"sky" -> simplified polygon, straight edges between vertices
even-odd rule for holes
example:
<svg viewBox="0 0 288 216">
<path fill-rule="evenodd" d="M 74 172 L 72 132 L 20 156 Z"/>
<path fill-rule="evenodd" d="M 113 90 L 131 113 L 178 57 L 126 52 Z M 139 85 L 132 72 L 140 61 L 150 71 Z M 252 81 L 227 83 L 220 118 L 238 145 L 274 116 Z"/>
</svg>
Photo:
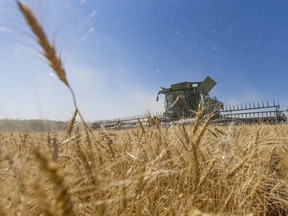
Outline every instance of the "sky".
<svg viewBox="0 0 288 216">
<path fill-rule="evenodd" d="M 209 74 L 217 83 L 210 95 L 215 96 L 226 105 L 250 102 L 279 100 L 282 109 L 288 108 L 288 87 L 287 83 L 288 55 L 288 0 L 156 0 L 26 0 L 22 1 L 30 7 L 43 27 L 50 41 L 55 45 L 58 54 L 63 61 L 69 83 L 75 92 L 79 109 L 87 121 L 131 116 L 143 113 L 164 111 L 164 97 L 156 103 L 156 96 L 161 87 L 168 87 L 174 83 L 185 81 L 203 81 Z M 72 99 L 69 91 L 51 70 L 41 54 L 41 49 L 23 19 L 14 0 L 0 0 L 0 119 L 36 119 L 69 120 L 74 110 Z"/>
</svg>

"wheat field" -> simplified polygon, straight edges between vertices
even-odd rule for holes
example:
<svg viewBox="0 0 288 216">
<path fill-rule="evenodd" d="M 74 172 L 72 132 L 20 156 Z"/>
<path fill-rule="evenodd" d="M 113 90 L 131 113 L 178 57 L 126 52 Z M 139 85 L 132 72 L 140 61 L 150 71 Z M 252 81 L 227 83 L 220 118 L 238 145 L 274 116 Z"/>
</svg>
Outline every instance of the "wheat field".
<svg viewBox="0 0 288 216">
<path fill-rule="evenodd" d="M 66 72 L 53 44 L 48 40 L 42 27 L 26 5 L 17 0 L 19 9 L 41 48 L 44 57 L 61 82 L 70 90 L 75 107 L 75 111 L 66 132 L 28 133 L 0 133 L 0 194 L 0 215 L 190 215 L 288 215 L 288 176 L 287 160 L 288 124 L 270 125 L 227 125 L 223 126 L 209 124 L 209 117 L 203 120 L 200 111 L 192 125 L 186 126 L 162 127 L 158 124 L 153 127 L 141 125 L 136 129 L 113 131 L 91 131 L 78 108 L 75 95 L 66 77 Z M 75 125 L 77 116 L 80 117 L 82 128 Z"/>
<path fill-rule="evenodd" d="M 287 215 L 288 203 L 287 135 L 288 131 L 287 125 L 233 125 L 223 126 L 199 124 L 190 126 L 179 126 L 168 128 L 150 128 L 146 127 L 120 131 L 93 131 L 88 139 L 85 132 L 75 129 L 67 139 L 66 133 L 11 133 L 1 134 L 1 152 L 0 211 L 1 215 Z"/>
</svg>

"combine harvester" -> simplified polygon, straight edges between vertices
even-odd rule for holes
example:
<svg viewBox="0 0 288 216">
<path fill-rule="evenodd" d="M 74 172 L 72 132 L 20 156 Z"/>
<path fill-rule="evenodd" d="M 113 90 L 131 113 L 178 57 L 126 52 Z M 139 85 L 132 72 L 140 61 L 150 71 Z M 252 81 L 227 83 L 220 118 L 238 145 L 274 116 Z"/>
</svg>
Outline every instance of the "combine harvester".
<svg viewBox="0 0 288 216">
<path fill-rule="evenodd" d="M 241 104 L 230 106 L 226 106 L 215 97 L 210 97 L 209 93 L 216 84 L 214 80 L 208 76 L 201 82 L 184 82 L 172 84 L 170 88 L 162 88 L 157 95 L 157 102 L 159 99 L 159 95 L 164 94 L 165 96 L 165 111 L 162 113 L 157 113 L 151 116 L 150 113 L 143 115 L 135 116 L 127 118 L 123 118 L 97 121 L 92 124 L 92 129 L 97 129 L 101 128 L 110 129 L 121 129 L 137 127 L 140 120 L 143 125 L 150 125 L 157 120 L 162 125 L 168 125 L 182 123 L 192 123 L 196 112 L 201 104 L 203 108 L 203 116 L 212 112 L 213 116 L 212 122 L 217 123 L 221 123 L 242 122 L 249 123 L 253 122 L 278 123 L 287 121 L 286 115 L 284 113 L 288 111 L 281 110 L 279 102 L 268 102 Z"/>
</svg>

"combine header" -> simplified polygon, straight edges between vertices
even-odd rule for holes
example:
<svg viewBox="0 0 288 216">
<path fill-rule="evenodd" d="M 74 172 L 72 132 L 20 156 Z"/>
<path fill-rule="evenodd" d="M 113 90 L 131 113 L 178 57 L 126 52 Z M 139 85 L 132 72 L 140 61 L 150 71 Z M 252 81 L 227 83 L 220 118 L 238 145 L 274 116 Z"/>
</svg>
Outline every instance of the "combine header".
<svg viewBox="0 0 288 216">
<path fill-rule="evenodd" d="M 151 121 L 158 120 L 163 125 L 171 124 L 180 122 L 189 123 L 193 122 L 194 116 L 200 105 L 203 107 L 203 116 L 209 113 L 213 113 L 213 122 L 218 123 L 241 122 L 272 122 L 274 123 L 288 121 L 284 113 L 287 111 L 280 110 L 280 103 L 273 101 L 272 103 L 266 102 L 247 104 L 241 104 L 230 106 L 226 106 L 215 97 L 210 97 L 209 93 L 217 83 L 210 77 L 208 76 L 201 82 L 184 82 L 173 84 L 168 88 L 163 88 L 158 92 L 156 101 L 158 101 L 161 94 L 165 95 L 165 111 L 162 113 L 157 113 L 152 116 L 150 114 L 110 120 L 95 121 L 92 125 L 93 129 L 103 128 L 108 129 L 120 129 L 137 127 L 139 125 L 139 121 L 144 125 L 151 125 Z"/>
<path fill-rule="evenodd" d="M 248 122 L 246 123 L 253 122 L 267 122 L 272 123 L 283 122 L 287 121 L 286 115 L 283 113 L 288 111 L 286 110 L 280 110 L 280 105 L 278 100 L 278 102 L 272 101 L 274 102 L 270 103 L 267 101 L 265 104 L 264 102 L 255 104 L 256 103 L 250 104 L 252 103 L 246 104 L 239 104 L 227 107 L 221 111 L 220 119 L 217 121 L 223 121 L 221 122 L 229 121 L 227 122 L 235 121 Z"/>
</svg>

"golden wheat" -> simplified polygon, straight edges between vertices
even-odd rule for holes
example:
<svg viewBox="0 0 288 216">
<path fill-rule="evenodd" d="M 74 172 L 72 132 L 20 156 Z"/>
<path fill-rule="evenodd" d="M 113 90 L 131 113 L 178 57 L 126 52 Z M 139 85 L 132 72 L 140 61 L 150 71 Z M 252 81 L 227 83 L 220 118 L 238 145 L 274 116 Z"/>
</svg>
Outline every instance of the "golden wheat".
<svg viewBox="0 0 288 216">
<path fill-rule="evenodd" d="M 229 125 L 225 126 L 209 125 L 210 116 L 202 120 L 201 106 L 192 126 L 181 126 L 174 128 L 162 128 L 156 120 L 156 129 L 152 127 L 155 122 L 149 113 L 149 126 L 145 126 L 139 121 L 139 128 L 123 131 L 116 131 L 113 136 L 99 131 L 91 132 L 78 109 L 74 93 L 67 80 L 66 73 L 53 45 L 48 39 L 43 29 L 29 8 L 18 0 L 18 7 L 43 50 L 43 54 L 58 77 L 71 91 L 76 111 L 72 118 L 67 132 L 54 134 L 60 144 L 57 153 L 57 164 L 47 158 L 51 153 L 48 145 L 51 141 L 51 134 L 0 134 L 0 170 L 1 214 L 16 215 L 25 214 L 32 215 L 175 215 L 288 215 L 288 202 L 287 135 L 288 125 Z M 85 126 L 83 134 L 77 126 L 72 137 L 77 112 Z"/>
<path fill-rule="evenodd" d="M 70 121 L 67 131 L 67 135 L 65 136 L 70 137 L 73 130 L 74 125 L 76 121 L 76 118 L 78 113 L 78 109 L 76 108 Z"/>
<path fill-rule="evenodd" d="M 97 213 L 104 215 L 135 215 L 139 214 L 168 215 L 172 212 L 176 215 L 185 215 L 192 214 L 192 206 L 205 214 L 230 215 L 239 215 L 252 214 L 257 215 L 272 214 L 278 211 L 286 213 L 288 207 L 287 160 L 287 139 L 282 139 L 286 137 L 287 125 L 260 125 L 218 126 L 199 124 L 196 133 L 202 137 L 195 137 L 193 126 L 184 126 L 172 128 L 158 128 L 145 127 L 145 135 L 140 127 L 135 129 L 120 131 L 116 131 L 112 133 L 96 131 L 91 135 L 91 147 L 87 142 L 84 134 L 76 130 L 75 135 L 66 140 L 66 133 L 58 133 L 54 135 L 59 141 L 59 148 L 57 166 L 50 159 L 44 158 L 43 153 L 49 156 L 51 152 L 46 140 L 51 134 L 28 134 L 23 143 L 24 135 L 18 136 L 14 134 L 1 134 L 1 160 L 0 167 L 1 174 L 0 189 L 2 196 L 0 201 L 10 215 L 23 210 L 32 216 L 44 212 L 52 214 L 68 211 L 73 203 L 74 214 L 81 215 L 93 215 Z M 41 148 L 41 156 L 33 154 L 35 145 Z M 198 140 L 198 146 L 194 153 L 191 145 L 194 139 Z M 45 196 L 40 196 L 38 191 L 42 191 Z M 21 154 L 17 153 L 21 145 Z M 42 166 L 37 169 L 38 162 Z M 20 170 L 21 174 L 14 175 Z M 65 143 L 60 142 L 65 139 Z"/>
<path fill-rule="evenodd" d="M 35 150 L 35 155 L 43 169 L 49 174 L 50 178 L 54 185 L 55 190 L 54 188 L 56 194 L 57 194 L 56 202 L 57 210 L 61 211 L 60 215 L 67 216 L 73 215 L 73 204 L 70 195 L 66 186 L 64 182 L 64 176 L 60 169 L 58 168 L 54 162 L 46 158 L 42 153 L 37 150 Z"/>
</svg>

